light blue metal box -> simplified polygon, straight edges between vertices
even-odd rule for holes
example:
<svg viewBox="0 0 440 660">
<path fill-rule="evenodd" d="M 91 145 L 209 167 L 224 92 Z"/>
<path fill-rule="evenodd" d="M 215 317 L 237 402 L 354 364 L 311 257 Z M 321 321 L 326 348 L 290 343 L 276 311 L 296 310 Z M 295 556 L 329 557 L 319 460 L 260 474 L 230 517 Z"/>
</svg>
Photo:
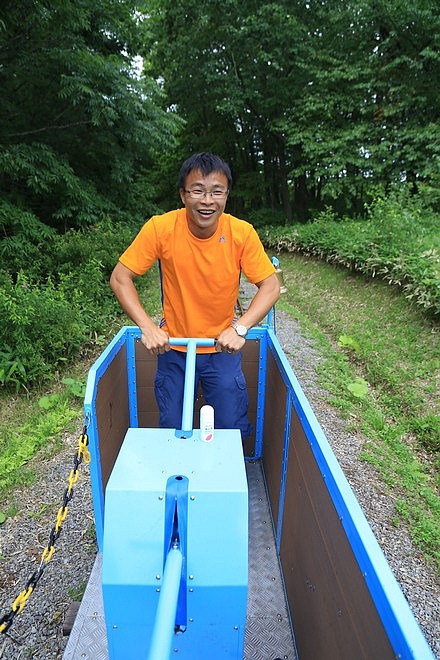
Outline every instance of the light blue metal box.
<svg viewBox="0 0 440 660">
<path fill-rule="evenodd" d="M 103 596 L 110 660 L 147 657 L 152 641 L 158 630 L 153 631 L 161 591 L 165 591 L 164 568 L 168 550 L 177 531 L 183 556 L 176 618 L 177 630 L 160 631 L 160 635 L 169 635 L 170 657 L 188 660 L 243 657 L 248 580 L 248 491 L 241 439 L 239 430 L 215 430 L 215 438 L 211 443 L 201 442 L 199 430 L 195 430 L 190 438 L 177 438 L 174 429 L 129 428 L 107 485 L 104 525 L 103 566 Z"/>
</svg>

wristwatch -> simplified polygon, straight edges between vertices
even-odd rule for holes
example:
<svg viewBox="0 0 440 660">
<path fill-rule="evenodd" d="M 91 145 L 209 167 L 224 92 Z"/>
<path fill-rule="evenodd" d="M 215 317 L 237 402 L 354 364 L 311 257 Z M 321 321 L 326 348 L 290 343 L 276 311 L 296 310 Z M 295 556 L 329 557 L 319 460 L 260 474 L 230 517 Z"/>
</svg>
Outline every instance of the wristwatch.
<svg viewBox="0 0 440 660">
<path fill-rule="evenodd" d="M 240 337 L 245 338 L 247 334 L 248 330 L 247 329 L 244 325 L 239 324 L 235 324 L 237 325 L 232 326 L 237 333 Z"/>
</svg>

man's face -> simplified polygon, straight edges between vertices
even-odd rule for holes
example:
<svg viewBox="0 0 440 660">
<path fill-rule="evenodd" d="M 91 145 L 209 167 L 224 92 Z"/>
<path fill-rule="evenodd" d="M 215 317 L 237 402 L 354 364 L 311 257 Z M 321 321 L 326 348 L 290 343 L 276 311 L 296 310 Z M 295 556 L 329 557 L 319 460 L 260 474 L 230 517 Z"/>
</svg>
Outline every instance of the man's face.
<svg viewBox="0 0 440 660">
<path fill-rule="evenodd" d="M 192 170 L 187 177 L 185 183 L 185 187 L 180 189 L 180 193 L 181 199 L 186 209 L 187 220 L 190 231 L 198 238 L 208 238 L 214 234 L 217 228 L 220 215 L 223 213 L 227 201 L 228 185 L 227 177 L 222 172 L 214 172 L 205 177 L 199 170 Z M 200 191 L 210 193 L 214 193 L 196 198 L 187 191 Z"/>
</svg>

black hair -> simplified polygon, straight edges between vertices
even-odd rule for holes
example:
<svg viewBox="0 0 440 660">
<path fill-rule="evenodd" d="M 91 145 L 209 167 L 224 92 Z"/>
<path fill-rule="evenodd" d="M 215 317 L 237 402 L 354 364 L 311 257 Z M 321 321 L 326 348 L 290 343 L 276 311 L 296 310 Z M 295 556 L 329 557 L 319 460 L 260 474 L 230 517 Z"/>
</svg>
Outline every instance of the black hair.
<svg viewBox="0 0 440 660">
<path fill-rule="evenodd" d="M 222 158 L 212 153 L 204 152 L 190 156 L 183 164 L 180 170 L 178 182 L 179 188 L 184 188 L 187 177 L 192 170 L 199 170 L 202 174 L 205 177 L 214 172 L 219 172 L 225 175 L 228 181 L 228 188 L 230 189 L 232 185 L 232 177 L 230 169 L 226 162 Z"/>
</svg>

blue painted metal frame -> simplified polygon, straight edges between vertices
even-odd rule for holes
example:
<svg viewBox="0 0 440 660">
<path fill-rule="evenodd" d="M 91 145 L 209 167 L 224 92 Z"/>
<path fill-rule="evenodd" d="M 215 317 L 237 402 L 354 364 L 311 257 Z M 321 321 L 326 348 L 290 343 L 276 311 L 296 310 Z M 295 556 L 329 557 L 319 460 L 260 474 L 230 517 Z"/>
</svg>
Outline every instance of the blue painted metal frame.
<svg viewBox="0 0 440 660">
<path fill-rule="evenodd" d="M 267 333 L 268 347 L 275 359 L 285 384 L 288 389 L 287 408 L 294 407 L 301 422 L 317 464 L 350 543 L 373 600 L 398 658 L 415 658 L 419 660 L 435 659 L 432 652 L 384 555 L 330 446 L 273 331 L 268 328 Z M 290 429 L 290 415 L 286 410 L 286 427 L 283 460 L 287 459 L 288 445 Z M 279 519 L 281 520 L 285 496 L 284 470 L 281 484 L 280 511 Z M 281 522 L 276 531 L 277 548 L 279 552 L 282 527 Z"/>
<path fill-rule="evenodd" d="M 258 460 L 262 458 L 264 426 L 264 419 L 266 384 L 267 350 L 267 342 L 266 340 L 267 334 L 265 326 L 258 326 L 251 329 L 248 333 L 247 337 L 251 340 L 259 340 L 259 355 L 258 378 L 257 403 L 255 437 L 255 442 L 254 455 L 247 460 Z"/>
<path fill-rule="evenodd" d="M 127 341 L 127 368 L 128 390 L 129 410 L 130 426 L 134 428 L 138 427 L 137 387 L 136 369 L 135 350 L 135 340 L 141 338 L 141 331 L 137 328 L 127 329 L 126 337 Z"/>
</svg>

